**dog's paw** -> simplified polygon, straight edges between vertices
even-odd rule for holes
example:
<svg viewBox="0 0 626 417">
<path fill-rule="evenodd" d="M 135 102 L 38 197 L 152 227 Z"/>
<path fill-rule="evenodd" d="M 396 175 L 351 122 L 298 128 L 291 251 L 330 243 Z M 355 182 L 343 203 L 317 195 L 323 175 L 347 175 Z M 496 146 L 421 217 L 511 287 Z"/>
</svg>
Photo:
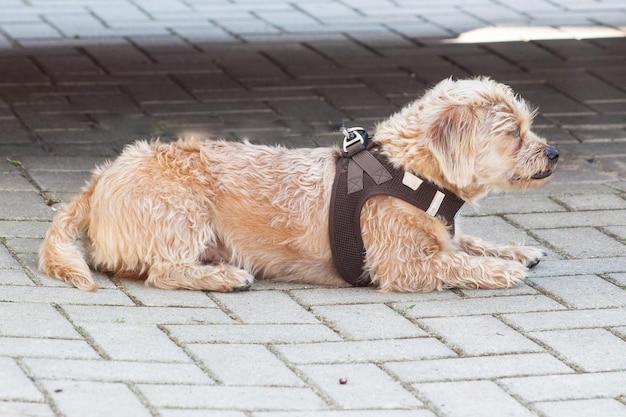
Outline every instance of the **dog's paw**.
<svg viewBox="0 0 626 417">
<path fill-rule="evenodd" d="M 225 287 L 224 291 L 228 292 L 231 291 L 236 292 L 249 290 L 252 285 L 256 282 L 256 279 L 246 270 L 231 265 L 223 264 L 222 269 L 223 283 Z"/>
<path fill-rule="evenodd" d="M 251 279 L 246 279 L 239 284 L 238 286 L 232 287 L 232 292 L 237 292 L 248 291 L 255 282 L 256 284 L 256 280 L 253 276 Z"/>
<path fill-rule="evenodd" d="M 517 253 L 515 259 L 523 265 L 530 269 L 534 267 L 539 264 L 542 259 L 547 256 L 547 253 L 541 249 L 529 246 L 521 246 L 517 249 Z"/>
<path fill-rule="evenodd" d="M 481 267 L 473 272 L 472 276 L 459 282 L 446 282 L 446 287 L 455 287 L 473 289 L 504 289 L 516 287 L 520 283 L 526 279 L 528 269 L 520 263 L 510 260 L 506 260 L 494 258 L 485 258 L 481 260 Z"/>
<path fill-rule="evenodd" d="M 528 270 L 526 266 L 517 262 L 509 261 L 502 261 L 498 263 L 494 263 L 494 267 L 491 270 L 491 282 L 490 282 L 482 288 L 498 289 L 515 287 L 520 283 L 526 279 Z"/>
</svg>

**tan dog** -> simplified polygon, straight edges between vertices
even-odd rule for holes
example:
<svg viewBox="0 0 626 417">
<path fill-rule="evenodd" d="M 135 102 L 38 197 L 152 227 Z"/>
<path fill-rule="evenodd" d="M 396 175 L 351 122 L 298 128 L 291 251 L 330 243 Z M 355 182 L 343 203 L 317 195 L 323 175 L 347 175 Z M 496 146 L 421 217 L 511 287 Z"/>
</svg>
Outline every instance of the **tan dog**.
<svg viewBox="0 0 626 417">
<path fill-rule="evenodd" d="M 57 214 L 40 250 L 40 271 L 87 291 L 98 288 L 88 266 L 74 242 L 82 231 L 92 267 L 121 277 L 146 278 L 149 285 L 170 289 L 180 288 L 219 291 L 243 290 L 251 285 L 255 277 L 322 285 L 347 286 L 334 269 L 328 237 L 329 201 L 339 150 L 334 148 L 294 149 L 217 141 L 182 140 L 171 144 L 138 142 L 127 147 L 118 159 L 97 169 L 86 189 Z M 526 189 L 544 184 L 557 163 L 558 152 L 530 130 L 534 112 L 506 86 L 484 78 L 455 81 L 446 79 L 376 127 L 374 138 L 390 161 L 407 171 L 418 174 L 472 204 L 490 192 Z M 376 196 L 367 201 L 361 213 L 362 235 L 366 250 L 364 267 L 379 290 L 409 292 L 450 288 L 507 288 L 519 282 L 544 254 L 539 249 L 521 246 L 495 246 L 467 236 L 451 237 L 443 221 L 391 196 Z"/>
</svg>

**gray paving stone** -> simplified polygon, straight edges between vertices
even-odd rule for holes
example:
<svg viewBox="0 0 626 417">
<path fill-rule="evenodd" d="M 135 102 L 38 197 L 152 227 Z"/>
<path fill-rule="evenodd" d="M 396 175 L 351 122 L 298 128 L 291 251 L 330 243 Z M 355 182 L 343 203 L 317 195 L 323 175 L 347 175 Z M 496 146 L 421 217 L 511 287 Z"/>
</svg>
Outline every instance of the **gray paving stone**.
<svg viewBox="0 0 626 417">
<path fill-rule="evenodd" d="M 499 217 L 493 216 L 487 216 L 483 217 L 462 217 L 459 222 L 459 233 L 478 237 L 484 240 L 500 244 L 518 244 L 523 242 L 528 245 L 540 246 L 536 240 L 525 232 L 509 224 Z"/>
<path fill-rule="evenodd" d="M 532 278 L 531 281 L 546 291 L 554 295 L 568 304 L 577 308 L 602 308 L 620 306 L 626 305 L 626 293 L 623 289 L 608 282 L 596 276 L 586 275 L 581 276 L 552 277 L 538 278 Z"/>
<path fill-rule="evenodd" d="M 264 346 L 250 344 L 246 345 L 234 344 L 187 344 L 187 349 L 200 359 L 204 364 L 221 383 L 226 385 L 249 386 L 305 386 L 304 382 L 279 359 Z"/>
<path fill-rule="evenodd" d="M 43 380 L 43 385 L 50 394 L 60 411 L 67 417 L 79 417 L 88 415 L 95 417 L 109 417 L 113 415 L 130 415 L 138 417 L 148 417 L 152 414 L 145 408 L 127 385 L 115 382 L 69 381 L 61 380 Z"/>
<path fill-rule="evenodd" d="M 59 38 L 63 36 L 60 33 L 48 24 L 43 22 L 28 22 L 23 24 L 12 23 L 5 23 L 1 26 L 6 30 L 11 37 L 17 39 L 40 38 Z"/>
<path fill-rule="evenodd" d="M 160 363 L 150 362 L 113 361 L 97 360 L 81 360 L 36 358 L 30 358 L 22 360 L 28 368 L 39 379 L 58 380 L 65 379 L 72 380 L 118 382 L 122 381 L 140 383 L 197 384 L 213 384 L 212 380 L 197 367 L 192 364 Z"/>
<path fill-rule="evenodd" d="M 4 336 L 27 337 L 33 337 L 75 339 L 79 339 L 80 335 L 76 332 L 71 324 L 57 311 L 52 306 L 44 304 L 13 303 L 7 302 L 0 302 L 0 316 L 4 318 L 0 322 L 0 335 Z M 41 323 L 47 323 L 43 327 Z"/>
<path fill-rule="evenodd" d="M 609 141 L 592 141 L 584 143 L 575 143 L 564 145 L 568 150 L 568 151 L 578 155 L 590 158 L 624 156 L 626 152 L 623 150 L 626 146 L 626 140 L 613 140 Z"/>
<path fill-rule="evenodd" d="M 599 210 L 597 211 L 585 211 L 562 213 L 521 214 L 506 215 L 505 217 L 515 223 L 530 229 L 544 229 L 570 227 L 586 227 L 609 226 L 622 226 L 626 221 L 626 210 Z"/>
<path fill-rule="evenodd" d="M 436 335 L 443 338 L 447 345 L 461 351 L 467 355 L 484 355 L 523 352 L 539 352 L 543 350 L 540 346 L 523 336 L 492 316 L 475 316 L 471 317 L 452 317 L 428 319 L 420 319 L 419 321 L 429 328 Z"/>
<path fill-rule="evenodd" d="M 5 245 L 14 253 L 18 254 L 31 253 L 33 254 L 38 253 L 39 248 L 41 244 L 41 239 L 9 237 L 5 239 Z"/>
<path fill-rule="evenodd" d="M 272 291 L 257 291 L 254 290 L 243 293 L 227 293 L 221 294 L 217 293 L 212 296 L 228 309 L 244 323 L 301 323 L 316 324 L 320 322 L 309 312 L 304 309 L 285 293 Z"/>
<path fill-rule="evenodd" d="M 626 342 L 604 329 L 577 329 L 575 330 L 563 330 L 529 333 L 528 335 L 539 340 L 553 349 L 568 362 L 573 364 L 585 371 L 592 372 L 626 370 L 626 357 L 624 353 Z M 590 351 L 596 354 L 590 355 Z"/>
<path fill-rule="evenodd" d="M 617 156 L 613 157 L 609 156 L 598 158 L 598 163 L 617 173 L 622 176 L 626 170 L 626 156 Z"/>
<path fill-rule="evenodd" d="M 532 402 L 545 401 L 568 400 L 595 398 L 610 398 L 622 396 L 626 391 L 626 372 L 606 372 L 604 373 L 590 373 L 567 375 L 556 375 L 500 379 L 499 383 L 505 387 L 508 391 L 526 401 Z"/>
<path fill-rule="evenodd" d="M 455 357 L 455 353 L 440 342 L 433 338 L 417 338 L 413 339 L 400 339 L 365 341 L 351 341 L 340 343 L 335 342 L 302 344 L 278 344 L 273 347 L 289 362 L 299 364 L 334 363 L 373 362 L 404 360 L 416 360 L 449 357 Z"/>
<path fill-rule="evenodd" d="M 621 287 L 626 287 L 626 273 L 618 273 L 616 274 L 611 274 L 609 275 L 610 279 L 618 285 L 623 286 Z"/>
<path fill-rule="evenodd" d="M 80 340 L 73 340 L 50 338 L 10 337 L 0 337 L 0 355 L 18 358 L 29 357 L 63 358 L 68 359 L 98 359 L 100 357 L 92 347 L 84 341 Z"/>
<path fill-rule="evenodd" d="M 31 127 L 34 131 L 39 132 L 66 130 L 73 131 L 82 131 L 87 132 L 91 130 L 92 124 L 91 120 L 85 115 L 77 113 L 60 113 L 56 114 L 44 113 L 25 106 L 16 109 L 20 118 Z"/>
<path fill-rule="evenodd" d="M 600 327 L 610 327 L 626 325 L 626 309 L 620 308 L 602 308 L 600 309 L 586 309 L 535 313 L 505 314 L 501 316 L 504 321 L 524 331 L 536 331 L 562 329 L 576 329 Z"/>
<path fill-rule="evenodd" d="M 288 117 L 293 117 L 309 123 L 315 122 L 329 124 L 334 124 L 346 118 L 345 114 L 320 99 L 315 99 L 304 102 L 301 100 L 290 100 L 270 101 L 269 105 L 277 110 L 282 115 Z"/>
<path fill-rule="evenodd" d="M 386 303 L 417 302 L 433 300 L 458 300 L 460 297 L 452 292 L 448 291 L 415 294 L 397 293 L 385 293 L 373 291 L 371 288 L 347 288 L 340 291 L 330 288 L 314 288 L 303 290 L 295 290 L 290 292 L 302 305 L 322 305 L 345 304 L 370 303 Z"/>
<path fill-rule="evenodd" d="M 520 312 L 561 310 L 566 308 L 545 296 L 529 295 L 520 295 L 522 296 L 478 298 L 454 300 L 434 301 L 428 301 L 421 303 L 402 303 L 394 304 L 394 308 L 404 312 L 408 317 L 415 318 L 479 315 L 490 314 Z"/>
<path fill-rule="evenodd" d="M 160 409 L 159 412 L 163 417 L 245 417 L 248 415 L 246 413 L 237 411 L 228 411 L 224 410 L 214 411 L 203 409 Z M 290 411 L 285 413 L 291 413 Z"/>
<path fill-rule="evenodd" d="M 476 53 L 478 54 L 456 55 L 449 58 L 458 65 L 464 68 L 471 68 L 475 73 L 488 75 L 497 74 L 502 74 L 515 73 L 520 71 L 519 68 L 506 60 L 488 53 Z M 547 106 L 547 102 L 539 97 L 532 97 L 532 102 L 540 105 L 543 100 L 542 110 L 544 113 L 551 108 L 543 108 Z M 557 104 L 561 105 L 568 104 L 574 107 L 576 103 L 569 101 L 562 100 Z"/>
<path fill-rule="evenodd" d="M 80 328 L 87 333 L 93 339 L 100 349 L 113 360 L 146 361 L 179 362 L 188 363 L 192 360 L 155 325 L 148 325 L 117 323 L 90 323 L 80 323 Z M 154 348 L 155 344 L 158 348 Z"/>
<path fill-rule="evenodd" d="M 20 269 L 21 265 L 17 261 L 11 254 L 4 245 L 0 245 L 0 268 L 14 270 Z"/>
<path fill-rule="evenodd" d="M 565 211 L 564 207 L 557 203 L 547 196 L 543 196 L 519 194 L 507 194 L 484 198 L 476 209 L 469 206 L 464 207 L 462 212 L 465 216 L 470 214 L 487 215 L 501 214 L 522 213 L 557 212 Z"/>
<path fill-rule="evenodd" d="M 140 103 L 176 102 L 187 102 L 192 100 L 192 96 L 182 88 L 171 81 L 171 80 L 164 76 L 153 84 L 142 84 L 134 85 L 132 84 L 125 87 L 131 93 L 132 97 Z"/>
<path fill-rule="evenodd" d="M 66 37 L 90 37 L 107 36 L 111 32 L 101 24 L 94 16 L 89 14 L 86 11 L 80 15 L 68 16 L 50 16 L 51 24 Z"/>
<path fill-rule="evenodd" d="M 206 293 L 197 291 L 170 291 L 152 287 L 146 286 L 144 281 L 130 280 L 122 280 L 121 284 L 130 295 L 144 306 L 165 307 L 183 307 L 187 308 L 200 307 L 216 308 L 217 306 L 214 301 L 210 299 Z"/>
<path fill-rule="evenodd" d="M 608 234 L 616 238 L 619 242 L 626 243 L 626 226 L 616 226 L 612 227 L 609 227 L 603 228 Z"/>
<path fill-rule="evenodd" d="M 298 412 L 298 417 L 378 417 L 382 414 L 380 410 L 325 410 L 323 411 L 302 411 Z M 396 410 L 387 409 L 383 411 L 385 417 L 434 417 L 435 415 L 429 410 L 424 409 Z M 278 411 L 274 412 L 257 412 L 253 413 L 253 417 L 288 417 L 294 415 L 290 412 L 283 412 Z"/>
<path fill-rule="evenodd" d="M 557 260 L 548 259 L 541 262 L 540 267 L 533 268 L 529 274 L 531 278 L 538 277 L 549 277 L 576 274 L 580 275 L 613 273 L 618 272 L 623 272 L 626 268 L 626 257 L 612 257 L 614 258 L 579 259 Z"/>
<path fill-rule="evenodd" d="M 324 321 L 329 323 L 345 337 L 351 340 L 405 338 L 427 336 L 427 333 L 387 306 L 380 304 L 361 304 L 359 305 L 349 305 L 319 306 L 312 309 L 319 316 L 323 317 Z"/>
<path fill-rule="evenodd" d="M 0 220 L 51 220 L 54 214 L 52 210 L 43 203 L 43 199 L 35 191 L 0 191 L 0 199 L 3 202 L 0 206 Z"/>
<path fill-rule="evenodd" d="M 326 100 L 336 107 L 341 108 L 356 108 L 378 106 L 389 106 L 389 101 L 370 89 L 364 86 L 349 86 L 351 87 L 323 88 L 317 90 Z"/>
<path fill-rule="evenodd" d="M 626 337 L 626 326 L 622 327 L 617 327 L 613 329 L 616 335 L 623 338 Z"/>
<path fill-rule="evenodd" d="M 269 112 L 270 110 L 262 103 L 249 101 L 244 104 L 240 102 L 210 102 L 200 103 L 196 102 L 182 103 L 147 103 L 142 106 L 148 113 L 156 116 L 179 115 L 210 115 L 226 113 L 240 113 L 244 114 L 250 112 Z"/>
<path fill-rule="evenodd" d="M 0 414 L 8 416 L 22 416 L 45 417 L 54 417 L 55 413 L 49 408 L 47 404 L 41 403 L 22 402 L 14 401 L 0 401 Z"/>
<path fill-rule="evenodd" d="M 36 62 L 49 74 L 55 74 L 74 73 L 78 74 L 85 73 L 100 73 L 101 69 L 91 60 L 87 56 L 76 54 L 60 54 L 56 56 L 39 56 L 35 58 Z"/>
<path fill-rule="evenodd" d="M 616 99 L 625 98 L 623 93 L 608 83 L 589 74 L 581 73 L 571 73 L 566 76 L 556 77 L 550 80 L 550 84 L 561 91 L 566 92 L 572 97 L 582 102 L 599 99 Z"/>
<path fill-rule="evenodd" d="M 532 195 L 547 195 L 554 197 L 583 194 L 595 194 L 610 193 L 615 191 L 609 185 L 616 180 L 612 173 L 604 171 L 600 168 L 594 159 L 586 158 L 579 156 L 572 155 L 566 148 L 567 144 L 572 143 L 577 143 L 580 141 L 571 137 L 560 142 L 550 140 L 549 142 L 556 146 L 566 157 L 561 160 L 556 171 L 552 179 L 549 183 L 542 187 L 525 191 L 525 194 Z M 546 124 L 553 127 L 550 121 L 545 121 Z"/>
<path fill-rule="evenodd" d="M 574 128 L 574 129 L 583 127 L 590 128 L 618 128 L 624 126 L 624 121 L 622 116 L 609 113 L 597 113 L 592 113 L 575 115 L 568 115 L 550 116 L 549 119 L 559 122 L 557 123 L 564 128 Z M 584 47 L 584 43 L 577 43 L 578 48 Z"/>
<path fill-rule="evenodd" d="M 568 130 L 580 141 L 571 143 L 594 143 L 619 141 L 624 138 L 625 134 L 624 129 L 612 128 L 608 128 L 586 127 L 584 126 L 580 128 Z M 592 106 L 596 108 L 600 106 L 606 106 L 615 102 L 608 100 L 602 100 L 597 102 L 594 101 Z"/>
<path fill-rule="evenodd" d="M 67 287 L 44 287 L 22 286 L 5 286 L 0 294 L 0 301 L 12 301 L 34 303 L 50 303 L 52 302 L 70 304 L 83 304 L 90 305 L 94 304 L 117 305 L 135 305 L 125 294 L 118 290 L 101 288 L 96 292 L 86 292 Z"/>
<path fill-rule="evenodd" d="M 81 191 L 87 181 L 91 176 L 91 171 L 64 171 L 60 172 L 56 171 L 50 171 L 30 170 L 29 172 L 35 180 L 44 190 L 60 193 L 70 193 L 75 194 Z"/>
<path fill-rule="evenodd" d="M 562 252 L 570 256 L 577 258 L 613 257 L 622 255 L 626 253 L 626 246 L 594 228 L 590 227 L 577 227 L 573 228 L 553 229 L 544 229 L 535 231 L 534 234 L 539 238 L 548 242 Z"/>
<path fill-rule="evenodd" d="M 331 364 L 329 365 L 302 365 L 297 367 L 302 373 L 322 390 L 342 409 L 374 409 L 415 408 L 421 406 L 421 402 L 374 364 Z M 339 382 L 342 377 L 347 381 L 344 385 Z"/>
<path fill-rule="evenodd" d="M 4 173 L 0 173 L 0 190 L 13 191 L 33 191 L 33 185 L 29 183 L 26 179 L 15 172 L 8 172 Z"/>
<path fill-rule="evenodd" d="M 216 308 L 199 308 L 195 307 L 181 308 L 149 307 L 101 306 L 94 306 L 62 305 L 63 309 L 72 320 L 77 323 L 98 323 L 147 324 L 226 324 L 231 323 L 234 321 L 220 310 Z"/>
<path fill-rule="evenodd" d="M 16 269 L 0 269 L 0 285 L 21 285 L 23 286 L 34 285 L 34 283 L 27 274 L 20 270 Z"/>
<path fill-rule="evenodd" d="M 240 387 L 189 385 L 169 385 L 165 384 L 155 385 L 140 384 L 136 386 L 154 406 L 165 408 L 191 408 L 241 410 L 310 410 L 329 408 L 313 391 L 307 388 L 281 387 Z"/>
<path fill-rule="evenodd" d="M 557 194 L 563 194 L 565 187 L 572 189 L 578 194 L 582 191 L 580 188 L 594 183 L 599 185 L 610 183 L 616 180 L 613 174 L 609 172 L 604 172 L 598 169 L 597 165 L 593 164 L 594 160 L 587 156 L 586 160 L 580 159 L 571 159 L 559 164 L 558 168 L 555 172 L 553 180 L 548 186 L 541 189 L 541 192 L 550 191 L 556 189 L 561 191 Z M 562 153 L 572 154 L 572 150 L 568 149 L 569 143 L 557 144 Z M 578 157 L 583 157 L 583 154 Z"/>
<path fill-rule="evenodd" d="M 21 370 L 16 361 L 11 358 L 0 357 L 0 399 L 5 400 L 15 400 L 41 402 L 44 398 L 42 394 L 24 372 Z"/>
<path fill-rule="evenodd" d="M 441 382 L 458 380 L 490 379 L 511 376 L 541 375 L 559 373 L 571 373 L 573 370 L 547 353 L 529 353 L 527 354 L 518 354 L 440 359 L 416 361 L 389 362 L 384 364 L 384 368 L 396 375 L 404 382 L 408 383 L 421 382 Z"/>
<path fill-rule="evenodd" d="M 327 327 L 322 325 L 310 324 L 237 324 L 233 325 L 169 325 L 165 326 L 173 337 L 183 343 L 300 343 L 329 341 L 342 340 L 339 336 Z"/>
<path fill-rule="evenodd" d="M 530 295 L 535 295 L 539 292 L 525 283 L 523 282 L 516 287 L 507 289 L 496 290 L 482 289 L 478 289 L 474 290 L 466 289 L 460 290 L 464 295 L 471 298 L 483 298 L 499 296 L 507 296 Z"/>
<path fill-rule="evenodd" d="M 532 406 L 540 411 L 548 417 L 562 417 L 583 416 L 598 415 L 614 417 L 626 417 L 626 405 L 613 399 L 589 399 L 587 400 L 561 401 L 536 403 Z"/>
<path fill-rule="evenodd" d="M 449 382 L 413 385 L 423 395 L 444 415 L 452 417 L 493 416 L 529 417 L 536 415 L 523 406 L 492 381 L 469 381 L 465 382 Z"/>
</svg>

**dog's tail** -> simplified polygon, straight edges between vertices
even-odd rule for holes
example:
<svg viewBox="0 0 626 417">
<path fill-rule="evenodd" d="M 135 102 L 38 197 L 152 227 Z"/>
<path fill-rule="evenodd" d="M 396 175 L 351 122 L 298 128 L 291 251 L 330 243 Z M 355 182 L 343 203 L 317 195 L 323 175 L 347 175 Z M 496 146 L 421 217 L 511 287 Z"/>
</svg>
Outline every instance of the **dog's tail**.
<svg viewBox="0 0 626 417">
<path fill-rule="evenodd" d="M 95 291 L 99 286 L 94 282 L 92 273 L 79 248 L 75 243 L 81 231 L 87 228 L 89 220 L 91 190 L 87 190 L 76 197 L 56 215 L 39 251 L 39 270 L 51 277 L 62 280 L 82 290 L 89 291 Z"/>
</svg>

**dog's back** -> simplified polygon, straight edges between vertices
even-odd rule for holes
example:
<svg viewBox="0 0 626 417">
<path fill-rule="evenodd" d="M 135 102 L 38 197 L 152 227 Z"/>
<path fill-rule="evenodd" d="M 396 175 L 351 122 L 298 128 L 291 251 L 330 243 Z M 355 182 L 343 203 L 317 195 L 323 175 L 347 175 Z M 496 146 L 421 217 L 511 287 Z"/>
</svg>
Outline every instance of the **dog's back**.
<svg viewBox="0 0 626 417">
<path fill-rule="evenodd" d="M 67 282 L 81 289 L 92 291 L 98 288 L 88 265 L 75 242 L 82 232 L 91 265 L 96 269 L 119 276 L 147 278 L 150 285 L 171 288 L 175 282 L 185 288 L 201 285 L 198 277 L 208 272 L 183 276 L 203 262 L 237 265 L 260 276 L 280 275 L 286 279 L 299 270 L 298 280 L 307 279 L 302 270 L 309 271 L 311 280 L 319 281 L 319 275 L 327 276 L 329 281 L 338 280 L 332 268 L 327 236 L 327 202 L 333 177 L 334 149 L 291 149 L 242 143 L 189 140 L 180 140 L 170 144 L 139 142 L 127 147 L 117 160 L 96 170 L 88 186 L 57 214 L 40 250 L 40 270 L 50 276 Z M 213 290 L 229 291 L 229 285 L 221 284 Z M 180 264 L 191 266 L 183 274 Z M 205 253 L 214 254 L 208 260 Z"/>
</svg>

